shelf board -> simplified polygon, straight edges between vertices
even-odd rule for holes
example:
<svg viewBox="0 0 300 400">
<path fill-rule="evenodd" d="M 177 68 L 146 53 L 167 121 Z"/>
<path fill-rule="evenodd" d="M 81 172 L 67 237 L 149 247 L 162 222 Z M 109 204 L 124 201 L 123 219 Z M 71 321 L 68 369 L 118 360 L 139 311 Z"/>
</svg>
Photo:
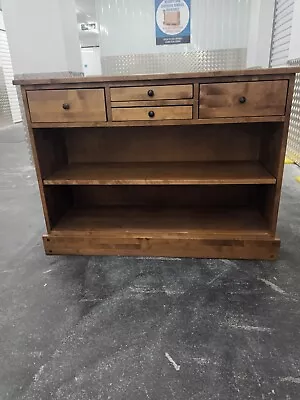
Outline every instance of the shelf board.
<svg viewBox="0 0 300 400">
<path fill-rule="evenodd" d="M 189 185 L 250 184 L 275 184 L 276 180 L 259 162 L 253 161 L 237 161 L 231 162 L 228 161 L 224 162 L 174 162 L 128 163 L 70 164 L 57 171 L 51 176 L 44 180 L 44 185 L 166 185 L 164 184 Z"/>
<path fill-rule="evenodd" d="M 284 122 L 286 117 L 284 116 L 265 116 L 261 117 L 244 117 L 208 118 L 198 119 L 176 120 L 160 120 L 152 121 L 154 120 L 140 121 L 122 121 L 114 122 L 110 121 L 76 122 L 46 122 L 31 123 L 31 128 L 53 128 L 62 127 L 69 128 L 78 127 L 82 128 L 87 127 L 118 127 L 127 126 L 154 126 L 199 125 L 224 124 L 247 123 L 270 122 Z"/>
<path fill-rule="evenodd" d="M 266 222 L 258 211 L 246 208 L 192 208 L 188 207 L 174 208 L 155 208 L 132 206 L 105 206 L 94 209 L 72 209 L 60 220 L 51 232 L 51 235 L 60 236 L 71 236 L 100 237 L 141 238 L 174 239 L 224 238 L 246 239 L 245 237 L 270 238 Z"/>
</svg>

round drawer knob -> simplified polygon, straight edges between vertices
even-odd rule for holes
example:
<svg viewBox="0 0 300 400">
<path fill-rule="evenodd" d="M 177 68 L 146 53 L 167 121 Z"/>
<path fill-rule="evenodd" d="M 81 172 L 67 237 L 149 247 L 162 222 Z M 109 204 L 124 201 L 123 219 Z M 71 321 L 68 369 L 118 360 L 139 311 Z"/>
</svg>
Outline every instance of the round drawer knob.
<svg viewBox="0 0 300 400">
<path fill-rule="evenodd" d="M 70 108 L 70 104 L 66 103 L 65 102 L 62 106 L 64 110 L 69 110 Z"/>
<path fill-rule="evenodd" d="M 243 96 L 239 98 L 239 102 L 242 104 L 246 102 L 246 97 Z"/>
<path fill-rule="evenodd" d="M 149 111 L 148 114 L 149 117 L 152 118 L 156 115 L 155 114 L 154 111 Z"/>
<path fill-rule="evenodd" d="M 154 91 L 152 90 L 148 90 L 148 95 L 149 97 L 153 97 L 154 95 Z"/>
</svg>

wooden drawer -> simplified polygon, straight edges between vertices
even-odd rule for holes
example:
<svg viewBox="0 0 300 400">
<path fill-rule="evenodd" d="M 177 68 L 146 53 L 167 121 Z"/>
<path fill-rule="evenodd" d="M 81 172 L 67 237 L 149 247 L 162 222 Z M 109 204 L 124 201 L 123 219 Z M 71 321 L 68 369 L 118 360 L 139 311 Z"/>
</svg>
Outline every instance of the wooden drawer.
<svg viewBox="0 0 300 400">
<path fill-rule="evenodd" d="M 32 122 L 89 122 L 106 121 L 106 115 L 104 95 L 104 89 L 71 89 L 69 90 L 50 90 L 28 91 L 27 92 L 28 103 Z"/>
<path fill-rule="evenodd" d="M 177 85 L 155 86 L 128 87 L 119 87 L 111 89 L 111 101 L 122 101 L 145 100 L 151 100 L 184 99 L 188 99 L 193 97 L 193 85 Z"/>
<path fill-rule="evenodd" d="M 159 120 L 175 120 L 192 119 L 192 106 L 164 106 L 160 107 L 146 107 L 112 108 L 112 121 L 124 121 Z"/>
<path fill-rule="evenodd" d="M 285 109 L 288 84 L 288 80 L 280 80 L 276 81 L 246 82 L 227 83 L 205 84 L 200 84 L 200 101 L 199 118 L 228 117 L 258 116 L 281 115 L 285 115 Z"/>
</svg>

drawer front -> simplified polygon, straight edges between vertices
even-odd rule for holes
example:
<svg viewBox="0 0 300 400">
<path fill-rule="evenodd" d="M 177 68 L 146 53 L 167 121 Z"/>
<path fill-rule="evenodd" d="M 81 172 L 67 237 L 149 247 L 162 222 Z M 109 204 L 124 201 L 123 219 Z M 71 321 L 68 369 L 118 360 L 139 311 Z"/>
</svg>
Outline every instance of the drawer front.
<svg viewBox="0 0 300 400">
<path fill-rule="evenodd" d="M 106 115 L 104 95 L 104 89 L 71 89 L 69 90 L 49 90 L 27 91 L 27 95 L 30 113 L 32 122 L 89 122 L 106 121 Z"/>
<path fill-rule="evenodd" d="M 160 120 L 175 120 L 192 119 L 192 106 L 164 106 L 160 107 L 143 107 L 121 108 L 112 108 L 112 121 L 147 121 Z"/>
<path fill-rule="evenodd" d="M 111 101 L 122 101 L 145 100 L 156 100 L 189 99 L 193 97 L 193 85 L 177 85 L 155 86 L 128 87 L 111 88 Z"/>
<path fill-rule="evenodd" d="M 199 118 L 228 117 L 258 116 L 281 115 L 285 115 L 285 109 L 288 85 L 288 80 L 281 80 L 279 81 L 247 82 L 208 84 L 200 84 L 200 99 Z"/>
</svg>

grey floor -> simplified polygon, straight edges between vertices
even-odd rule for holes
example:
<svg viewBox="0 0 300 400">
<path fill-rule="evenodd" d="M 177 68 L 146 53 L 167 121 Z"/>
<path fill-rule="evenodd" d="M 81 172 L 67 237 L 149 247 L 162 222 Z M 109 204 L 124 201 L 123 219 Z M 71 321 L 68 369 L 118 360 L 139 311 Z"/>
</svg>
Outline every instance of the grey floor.
<svg viewBox="0 0 300 400">
<path fill-rule="evenodd" d="M 22 125 L 0 131 L 0 378 L 0 400 L 15 399 L 130 400 L 149 399 L 208 400 L 261 399 L 300 400 L 300 185 L 294 178 L 300 175 L 300 168 L 292 165 L 286 166 L 279 225 L 282 247 L 280 259 L 274 262 L 149 258 L 89 257 L 45 257 L 40 238 L 44 228 L 34 170 L 30 163 Z"/>
</svg>

